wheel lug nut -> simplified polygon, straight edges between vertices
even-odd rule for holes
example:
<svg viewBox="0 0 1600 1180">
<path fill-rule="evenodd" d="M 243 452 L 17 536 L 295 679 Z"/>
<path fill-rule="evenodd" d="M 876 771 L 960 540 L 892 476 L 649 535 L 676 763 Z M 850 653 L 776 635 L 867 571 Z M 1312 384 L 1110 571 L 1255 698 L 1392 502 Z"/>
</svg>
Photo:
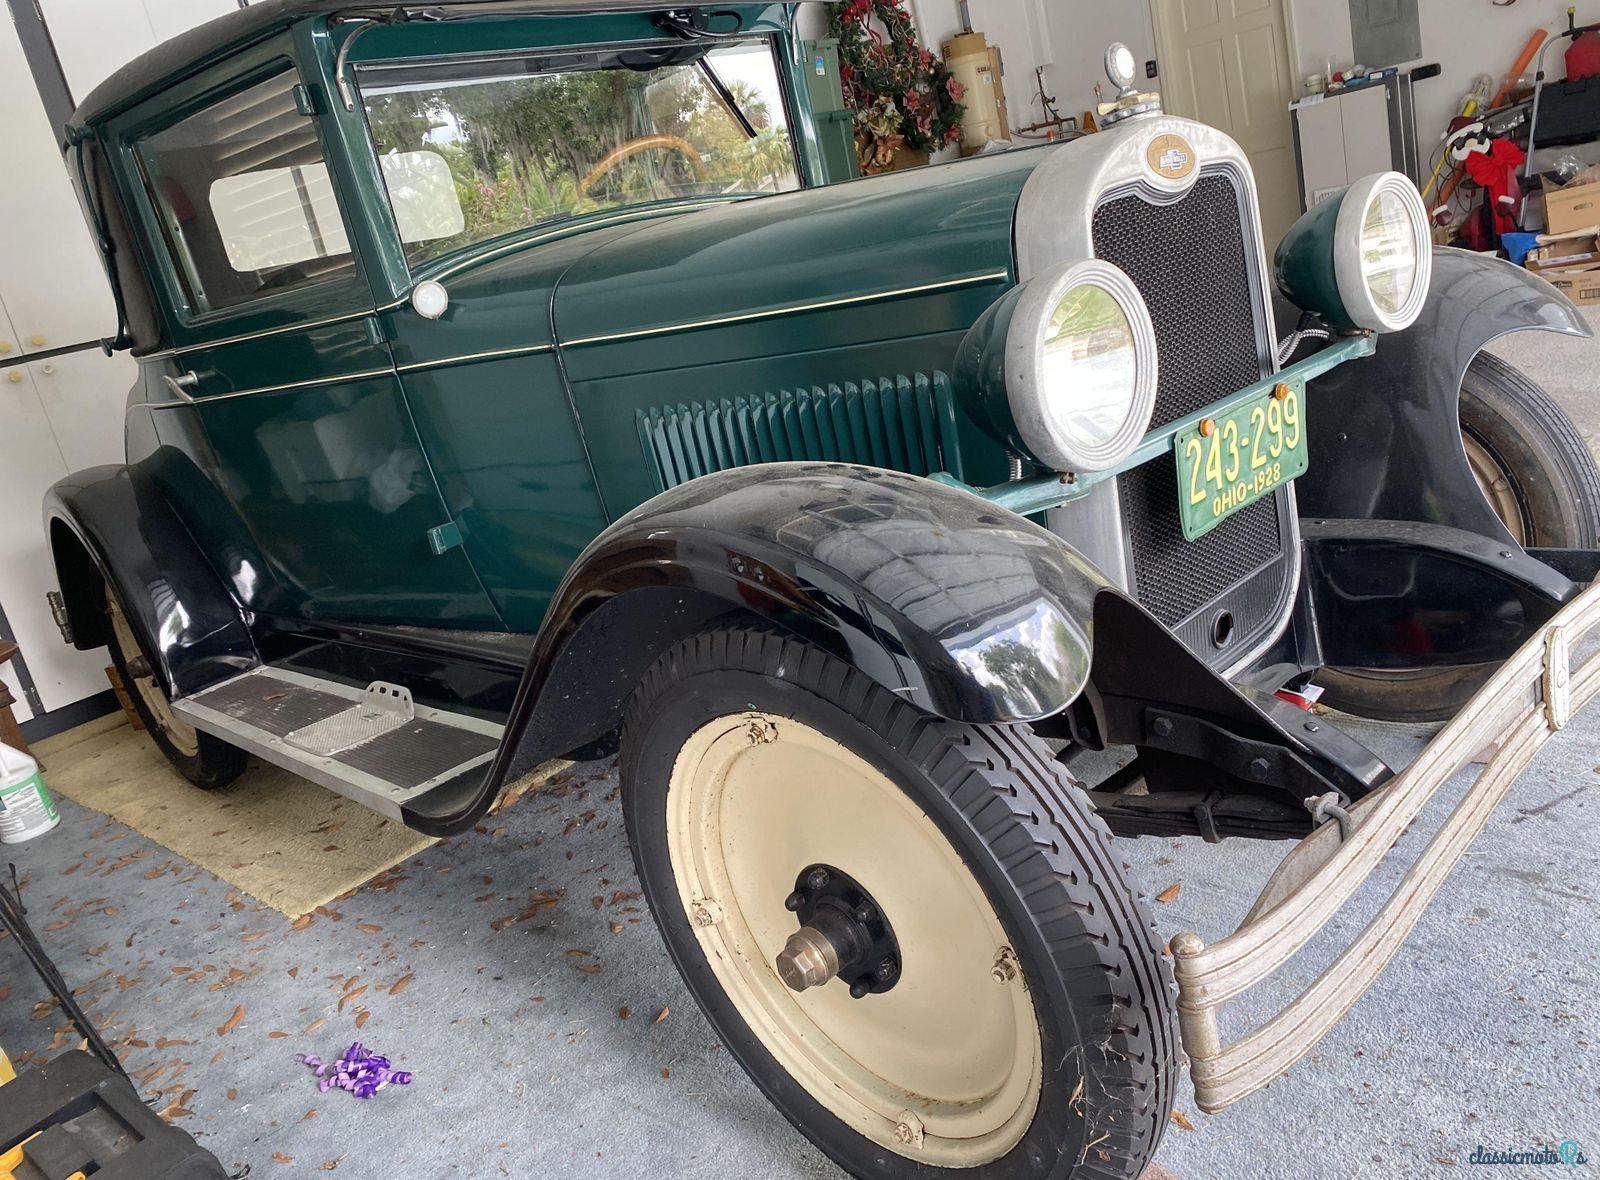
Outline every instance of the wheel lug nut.
<svg viewBox="0 0 1600 1180">
<path fill-rule="evenodd" d="M 805 899 L 801 893 L 797 892 L 792 892 L 785 900 L 784 904 L 786 909 L 791 912 L 797 911 L 803 904 Z"/>
<path fill-rule="evenodd" d="M 898 972 L 897 964 L 891 959 L 886 958 L 877 965 L 875 974 L 879 981 L 886 982 L 895 977 Z"/>
<path fill-rule="evenodd" d="M 806 884 L 811 891 L 819 891 L 827 887 L 830 879 L 829 874 L 821 868 L 813 870 L 807 877 Z"/>
<path fill-rule="evenodd" d="M 878 916 L 875 910 L 870 904 L 862 903 L 855 908 L 853 916 L 857 922 L 865 924 L 873 921 Z"/>
<path fill-rule="evenodd" d="M 850 984 L 849 993 L 852 999 L 860 999 L 871 993 L 873 981 L 868 977 L 861 977 Z"/>
</svg>

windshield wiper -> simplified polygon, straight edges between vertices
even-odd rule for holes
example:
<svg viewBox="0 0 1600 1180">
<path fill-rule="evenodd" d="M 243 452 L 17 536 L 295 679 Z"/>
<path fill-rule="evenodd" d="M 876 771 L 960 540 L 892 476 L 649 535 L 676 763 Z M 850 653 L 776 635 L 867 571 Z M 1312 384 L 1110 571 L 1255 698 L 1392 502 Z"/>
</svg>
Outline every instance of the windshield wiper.
<svg viewBox="0 0 1600 1180">
<path fill-rule="evenodd" d="M 739 104 L 732 92 L 717 74 L 707 58 L 702 58 L 697 64 L 704 77 L 726 110 L 744 131 L 748 139 L 756 139 L 758 132 Z"/>
</svg>

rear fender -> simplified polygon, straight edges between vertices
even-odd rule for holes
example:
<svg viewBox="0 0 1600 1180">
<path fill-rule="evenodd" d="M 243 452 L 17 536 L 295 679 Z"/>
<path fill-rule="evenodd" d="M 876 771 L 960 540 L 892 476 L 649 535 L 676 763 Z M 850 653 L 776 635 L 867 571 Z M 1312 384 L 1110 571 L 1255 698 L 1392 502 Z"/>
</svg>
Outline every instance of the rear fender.
<svg viewBox="0 0 1600 1180">
<path fill-rule="evenodd" d="M 590 745 L 614 732 L 635 686 L 662 652 L 718 618 L 736 614 L 766 622 L 840 656 L 895 693 L 938 716 L 976 723 L 1030 722 L 1058 713 L 1079 697 L 1089 673 L 1094 595 L 1108 583 L 1098 571 L 1058 537 L 969 493 L 900 473 L 841 464 L 787 463 L 734 469 L 701 478 L 658 496 L 610 526 L 581 556 L 558 591 L 522 680 L 499 757 L 482 784 L 450 784 L 413 802 L 406 821 L 424 832 L 457 832 L 481 816 L 503 783 L 542 761 Z"/>
<path fill-rule="evenodd" d="M 1440 525 L 1515 544 L 1473 476 L 1459 433 L 1460 386 L 1471 361 L 1487 344 L 1512 331 L 1536 329 L 1583 337 L 1593 333 L 1572 302 L 1537 276 L 1503 261 L 1453 249 L 1435 249 L 1432 291 L 1420 320 L 1406 332 L 1384 335 L 1374 356 L 1342 364 L 1311 383 L 1307 400 L 1309 471 L 1295 482 L 1301 517 L 1413 521 Z"/>
<path fill-rule="evenodd" d="M 237 604 L 157 487 L 133 468 L 106 465 L 76 473 L 53 486 L 44 499 L 44 518 L 75 647 L 88 651 L 111 641 L 99 587 L 103 580 L 113 586 L 163 688 L 173 697 L 182 697 L 260 663 L 251 635 Z"/>
</svg>

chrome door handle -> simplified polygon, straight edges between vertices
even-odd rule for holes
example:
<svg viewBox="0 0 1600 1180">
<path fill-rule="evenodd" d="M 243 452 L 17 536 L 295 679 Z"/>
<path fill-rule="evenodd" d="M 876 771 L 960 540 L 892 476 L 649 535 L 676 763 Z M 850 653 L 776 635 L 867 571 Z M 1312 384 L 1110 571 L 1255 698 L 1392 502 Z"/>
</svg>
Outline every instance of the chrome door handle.
<svg viewBox="0 0 1600 1180">
<path fill-rule="evenodd" d="M 189 391 L 197 387 L 199 383 L 199 375 L 191 370 L 176 377 L 164 374 L 163 379 L 169 389 L 178 400 L 191 404 L 194 400 Z"/>
</svg>

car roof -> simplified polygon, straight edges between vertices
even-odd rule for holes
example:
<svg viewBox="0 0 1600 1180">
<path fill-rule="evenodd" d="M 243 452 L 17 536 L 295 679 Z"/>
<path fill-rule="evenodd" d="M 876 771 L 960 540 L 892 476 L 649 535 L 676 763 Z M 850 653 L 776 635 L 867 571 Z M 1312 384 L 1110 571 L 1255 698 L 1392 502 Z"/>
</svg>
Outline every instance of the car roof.
<svg viewBox="0 0 1600 1180">
<path fill-rule="evenodd" d="M 715 0 L 430 0 L 425 4 L 363 7 L 348 0 L 260 0 L 181 33 L 128 62 L 105 79 L 82 100 L 70 120 L 74 126 L 84 126 L 156 90 L 178 75 L 307 16 L 341 13 L 352 15 L 387 14 L 403 9 L 414 14 L 454 8 L 464 15 L 473 11 L 537 15 L 586 15 L 619 12 L 655 12 L 697 7 L 730 7 Z"/>
</svg>

